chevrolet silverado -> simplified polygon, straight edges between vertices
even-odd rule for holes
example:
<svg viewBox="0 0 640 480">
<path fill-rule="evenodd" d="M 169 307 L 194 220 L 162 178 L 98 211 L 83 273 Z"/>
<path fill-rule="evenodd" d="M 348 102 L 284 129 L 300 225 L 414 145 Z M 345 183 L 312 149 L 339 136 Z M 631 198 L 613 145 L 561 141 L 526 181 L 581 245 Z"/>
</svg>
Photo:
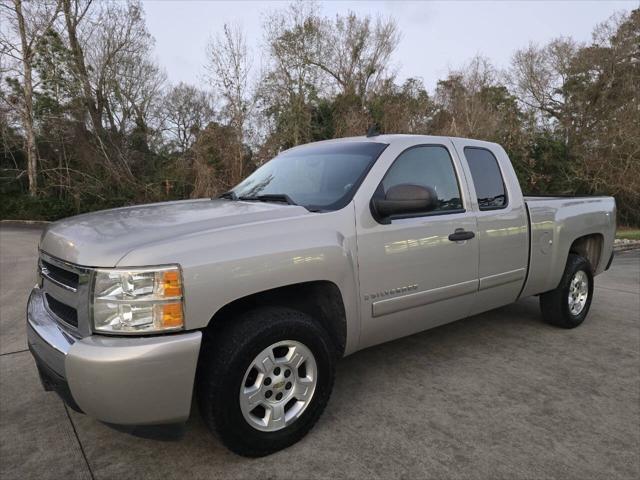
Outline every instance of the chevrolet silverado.
<svg viewBox="0 0 640 480">
<path fill-rule="evenodd" d="M 405 135 L 374 135 L 302 145 L 283 152 L 220 197 L 126 207 L 81 215 L 53 223 L 43 232 L 39 246 L 38 282 L 29 296 L 27 316 L 28 342 L 45 389 L 54 390 L 72 407 L 106 423 L 128 425 L 181 423 L 188 419 L 194 394 L 205 422 L 228 448 L 244 456 L 261 456 L 286 447 L 301 439 L 320 417 L 332 391 L 336 360 L 359 350 L 505 305 L 524 297 L 539 295 L 543 320 L 560 327 L 573 328 L 585 321 L 593 296 L 594 278 L 611 264 L 615 227 L 615 200 L 610 197 L 524 197 L 508 156 L 498 144 L 460 138 Z"/>
</svg>

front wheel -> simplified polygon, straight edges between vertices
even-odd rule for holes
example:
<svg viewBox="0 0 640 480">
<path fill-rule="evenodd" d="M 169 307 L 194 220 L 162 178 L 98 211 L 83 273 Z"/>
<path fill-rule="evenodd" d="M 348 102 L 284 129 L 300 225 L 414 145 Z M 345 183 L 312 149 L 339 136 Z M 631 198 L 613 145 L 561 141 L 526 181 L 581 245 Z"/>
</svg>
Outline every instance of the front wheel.
<svg viewBox="0 0 640 480">
<path fill-rule="evenodd" d="M 565 269 L 563 276 L 557 288 L 540 296 L 540 304 L 544 320 L 548 323 L 564 328 L 575 328 L 583 322 L 589 311 L 593 295 L 594 284 L 591 266 L 588 260 L 578 254 L 570 254 Z"/>
<path fill-rule="evenodd" d="M 298 441 L 312 428 L 326 406 L 333 386 L 335 357 L 329 337 L 324 329 L 303 313 L 288 309 L 271 307 L 254 310 L 232 320 L 233 325 L 212 335 L 205 344 L 200 365 L 198 384 L 198 403 L 205 422 L 229 449 L 243 456 L 262 456 L 284 448 Z"/>
</svg>

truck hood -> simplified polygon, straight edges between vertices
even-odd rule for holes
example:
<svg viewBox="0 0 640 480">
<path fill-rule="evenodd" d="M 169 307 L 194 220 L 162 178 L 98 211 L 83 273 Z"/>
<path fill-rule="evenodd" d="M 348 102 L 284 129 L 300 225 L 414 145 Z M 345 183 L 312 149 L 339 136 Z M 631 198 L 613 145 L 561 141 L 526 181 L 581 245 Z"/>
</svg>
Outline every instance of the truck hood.
<svg viewBox="0 0 640 480">
<path fill-rule="evenodd" d="M 52 256 L 83 266 L 107 267 L 116 266 L 119 260 L 128 253 L 147 244 L 191 234 L 239 226 L 257 222 L 281 219 L 309 214 L 303 207 L 272 203 L 234 201 L 217 199 L 200 199 L 143 205 L 102 211 L 76 216 L 53 223 L 43 232 L 40 243 L 40 249 Z"/>
</svg>

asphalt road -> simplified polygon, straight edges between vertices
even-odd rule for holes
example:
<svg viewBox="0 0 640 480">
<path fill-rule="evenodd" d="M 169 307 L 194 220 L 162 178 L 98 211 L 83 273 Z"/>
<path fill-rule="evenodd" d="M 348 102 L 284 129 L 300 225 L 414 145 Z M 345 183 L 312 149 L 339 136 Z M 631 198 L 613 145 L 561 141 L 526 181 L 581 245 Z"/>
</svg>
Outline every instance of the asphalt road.
<svg viewBox="0 0 640 480">
<path fill-rule="evenodd" d="M 196 410 L 182 431 L 120 431 L 67 409 L 55 394 L 42 391 L 33 361 L 26 348 L 24 311 L 28 293 L 35 277 L 37 230 L 0 227 L 0 479 L 242 478 L 348 478 L 591 479 L 640 479 L 640 250 L 619 254 L 610 271 L 598 277 L 592 312 L 581 327 L 567 331 L 547 326 L 540 319 L 537 299 L 526 299 L 513 305 L 357 353 L 340 362 L 333 396 L 323 417 L 307 437 L 289 449 L 262 459 L 245 459 L 230 453 L 208 432 Z"/>
</svg>

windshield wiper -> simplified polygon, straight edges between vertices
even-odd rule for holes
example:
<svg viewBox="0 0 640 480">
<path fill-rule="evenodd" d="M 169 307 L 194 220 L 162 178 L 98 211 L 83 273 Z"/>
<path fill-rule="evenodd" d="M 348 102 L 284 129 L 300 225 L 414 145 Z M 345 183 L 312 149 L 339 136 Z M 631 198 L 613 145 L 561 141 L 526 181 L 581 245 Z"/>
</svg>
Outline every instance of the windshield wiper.
<svg viewBox="0 0 640 480">
<path fill-rule="evenodd" d="M 219 195 L 217 198 L 224 199 L 229 199 L 233 201 L 234 201 L 238 200 L 238 196 L 236 194 L 233 190 L 230 190 Z"/>
<path fill-rule="evenodd" d="M 240 200 L 247 201 L 277 202 L 286 203 L 290 205 L 297 205 L 288 195 L 284 194 L 261 194 L 263 195 L 248 196 L 244 196 L 236 197 Z"/>
</svg>

